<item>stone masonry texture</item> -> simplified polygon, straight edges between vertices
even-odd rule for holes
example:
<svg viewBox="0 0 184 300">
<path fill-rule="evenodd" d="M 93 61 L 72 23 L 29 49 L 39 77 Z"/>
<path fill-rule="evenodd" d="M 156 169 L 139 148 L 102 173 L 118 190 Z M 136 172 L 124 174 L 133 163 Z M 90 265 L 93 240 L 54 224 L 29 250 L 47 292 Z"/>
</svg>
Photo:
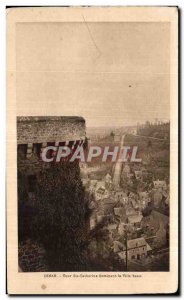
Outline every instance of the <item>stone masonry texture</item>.
<svg viewBox="0 0 184 300">
<path fill-rule="evenodd" d="M 57 142 L 72 141 L 84 139 L 86 134 L 85 131 L 85 120 L 81 117 L 72 116 L 72 117 L 62 116 L 64 117 L 17 117 L 17 143 L 20 144 L 36 143 L 53 142 Z"/>
</svg>

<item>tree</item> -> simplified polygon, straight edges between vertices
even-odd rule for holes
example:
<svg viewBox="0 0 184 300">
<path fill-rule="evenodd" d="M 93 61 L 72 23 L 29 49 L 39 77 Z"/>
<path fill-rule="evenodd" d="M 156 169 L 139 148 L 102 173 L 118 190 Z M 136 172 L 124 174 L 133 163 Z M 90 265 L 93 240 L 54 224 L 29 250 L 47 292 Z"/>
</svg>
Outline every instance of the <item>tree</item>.
<svg viewBox="0 0 184 300">
<path fill-rule="evenodd" d="M 122 263 L 118 265 L 118 260 L 114 256 L 109 246 L 108 235 L 103 226 L 97 226 L 94 231 L 90 231 L 90 217 L 92 212 L 91 205 L 92 198 L 84 189 L 81 182 L 79 165 L 77 161 L 71 162 L 63 161 L 59 163 L 53 163 L 50 167 L 45 169 L 38 175 L 35 190 L 36 201 L 33 207 L 25 205 L 27 209 L 19 209 L 19 214 L 21 238 L 26 240 L 28 238 L 44 247 L 46 254 L 46 260 L 49 271 L 110 271 L 113 267 L 116 270 L 124 269 Z M 24 201 L 27 196 L 27 186 L 24 184 L 24 189 L 20 188 L 19 195 L 19 199 L 21 203 L 25 203 Z M 92 253 L 90 246 L 93 241 L 97 244 L 97 248 L 96 254 Z M 106 259 L 103 255 L 103 248 L 106 253 Z M 19 187 L 21 184 L 21 180 L 19 180 Z"/>
<path fill-rule="evenodd" d="M 113 240 L 109 238 L 109 233 L 106 227 L 108 225 L 108 221 L 106 220 L 102 220 L 102 221 L 98 223 L 95 227 L 95 228 L 90 231 L 89 255 L 90 260 L 89 265 L 91 261 L 90 269 L 94 271 L 123 271 L 126 269 L 125 264 L 123 261 L 121 261 L 117 254 L 113 252 Z"/>
<path fill-rule="evenodd" d="M 89 228 L 89 218 L 91 211 L 89 207 L 88 199 L 86 198 L 80 177 L 80 169 L 77 161 L 72 163 L 70 162 L 55 163 L 49 168 L 42 171 L 39 175 L 36 194 L 38 211 L 39 212 L 35 223 L 35 237 L 39 242 L 43 244 L 47 252 L 49 264 L 52 270 L 59 270 L 61 271 L 85 269 L 85 246 L 87 239 Z"/>
</svg>

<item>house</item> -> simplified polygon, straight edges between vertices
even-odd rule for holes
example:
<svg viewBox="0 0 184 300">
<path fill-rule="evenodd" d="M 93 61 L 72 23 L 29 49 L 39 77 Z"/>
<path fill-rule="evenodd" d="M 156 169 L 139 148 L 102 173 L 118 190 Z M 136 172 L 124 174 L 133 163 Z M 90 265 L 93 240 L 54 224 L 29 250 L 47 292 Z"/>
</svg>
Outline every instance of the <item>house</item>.
<svg viewBox="0 0 184 300">
<path fill-rule="evenodd" d="M 102 186 L 98 188 L 95 192 L 95 196 L 97 201 L 104 199 L 109 197 L 109 192 L 106 190 L 104 186 Z"/>
<path fill-rule="evenodd" d="M 126 222 L 127 218 L 126 213 L 126 211 L 124 207 L 115 207 L 114 209 L 114 213 L 115 221 L 119 223 L 120 222 Z"/>
<path fill-rule="evenodd" d="M 124 199 L 125 196 L 126 198 L 126 193 L 121 189 L 117 189 L 114 193 L 114 197 L 116 201 L 120 201 Z"/>
<path fill-rule="evenodd" d="M 112 198 L 105 198 L 97 203 L 100 203 L 98 204 L 99 210 L 102 213 L 100 214 L 106 215 L 111 214 L 113 217 L 114 204 L 115 206 L 114 201 Z"/>
<path fill-rule="evenodd" d="M 154 188 L 157 189 L 161 189 L 159 190 L 163 191 L 167 189 L 167 186 L 166 181 L 162 180 L 162 181 L 158 179 L 159 180 L 153 181 Z"/>
<path fill-rule="evenodd" d="M 135 239 L 130 240 L 129 239 L 127 243 L 128 247 L 128 258 L 129 260 L 134 259 L 140 259 L 148 255 L 147 254 L 147 253 L 152 250 L 150 246 L 145 240 L 143 237 Z"/>
<path fill-rule="evenodd" d="M 134 210 L 136 209 L 131 206 L 127 206 L 126 209 L 126 213 L 127 217 L 133 215 L 137 214 L 136 210 Z"/>
<path fill-rule="evenodd" d="M 131 215 L 128 216 L 128 223 L 130 223 L 133 227 L 134 229 L 139 228 L 140 228 L 141 222 L 143 217 L 141 213 L 137 214 Z"/>
<path fill-rule="evenodd" d="M 149 199 L 149 193 L 146 191 L 142 192 L 137 193 L 139 194 L 139 197 L 140 201 L 145 201 Z"/>
<path fill-rule="evenodd" d="M 148 243 L 147 243 L 143 237 L 139 238 L 130 240 L 127 241 L 127 248 L 128 260 L 139 260 L 147 256 L 148 252 L 152 250 L 152 249 Z M 117 244 L 115 250 L 119 250 L 117 249 L 121 250 L 116 252 L 118 252 L 118 256 L 123 260 L 126 259 L 126 246 L 121 244 Z"/>
<path fill-rule="evenodd" d="M 89 192 L 95 194 L 95 197 L 97 201 L 98 201 L 109 196 L 109 192 L 106 190 L 105 186 L 104 181 L 90 180 L 89 189 L 88 187 Z"/>
<path fill-rule="evenodd" d="M 98 180 L 96 183 L 95 189 L 97 190 L 97 189 L 101 187 L 105 188 L 105 182 L 102 180 Z"/>
</svg>

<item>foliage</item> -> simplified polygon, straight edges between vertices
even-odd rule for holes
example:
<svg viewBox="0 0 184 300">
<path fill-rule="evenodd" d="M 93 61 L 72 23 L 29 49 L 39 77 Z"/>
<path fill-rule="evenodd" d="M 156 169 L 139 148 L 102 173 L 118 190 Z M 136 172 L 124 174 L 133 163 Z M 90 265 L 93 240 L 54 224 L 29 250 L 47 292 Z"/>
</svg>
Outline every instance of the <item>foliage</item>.
<svg viewBox="0 0 184 300">
<path fill-rule="evenodd" d="M 118 261 L 113 255 L 108 240 L 108 236 L 103 224 L 97 227 L 94 231 L 90 231 L 90 218 L 92 211 L 91 207 L 92 197 L 85 192 L 80 178 L 80 169 L 77 161 L 72 163 L 64 162 L 54 164 L 49 168 L 43 169 L 37 178 L 37 184 L 35 188 L 35 195 L 36 201 L 34 204 L 30 202 L 27 190 L 27 186 L 24 176 L 19 176 L 18 184 L 19 188 L 19 242 L 28 238 L 33 240 L 44 246 L 46 253 L 47 264 L 50 271 L 88 271 L 103 270 L 105 271 L 113 269 L 113 265 L 117 267 Z M 98 246 L 94 255 L 90 246 L 94 241 Z M 122 269 L 122 262 L 118 267 Z"/>
<path fill-rule="evenodd" d="M 77 162 L 63 162 L 60 164 L 55 164 L 50 168 L 42 172 L 38 178 L 37 195 L 39 210 L 39 218 L 37 221 L 38 238 L 41 238 L 42 242 L 47 250 L 50 257 L 50 263 L 52 267 L 66 270 L 85 269 L 85 263 L 83 259 L 85 246 L 89 229 L 89 218 L 91 211 L 89 207 L 89 198 L 86 197 L 80 178 L 80 170 Z M 55 252 L 55 262 L 53 259 L 53 255 Z"/>
</svg>

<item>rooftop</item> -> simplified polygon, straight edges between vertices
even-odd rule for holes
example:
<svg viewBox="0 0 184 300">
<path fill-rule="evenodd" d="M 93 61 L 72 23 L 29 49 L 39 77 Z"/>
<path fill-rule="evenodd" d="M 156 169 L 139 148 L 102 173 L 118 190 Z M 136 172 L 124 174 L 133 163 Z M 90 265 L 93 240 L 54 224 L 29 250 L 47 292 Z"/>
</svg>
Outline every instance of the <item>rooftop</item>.
<svg viewBox="0 0 184 300">
<path fill-rule="evenodd" d="M 147 250 L 151 250 L 151 248 L 147 242 L 146 242 L 145 238 L 142 237 L 140 238 L 129 240 L 127 241 L 128 249 L 130 249 L 138 247 L 147 246 Z"/>
<path fill-rule="evenodd" d="M 138 215 L 134 215 L 128 216 L 128 221 L 131 223 L 137 223 L 141 222 L 142 218 L 143 218 L 142 214 L 140 215 L 136 214 Z"/>
</svg>

